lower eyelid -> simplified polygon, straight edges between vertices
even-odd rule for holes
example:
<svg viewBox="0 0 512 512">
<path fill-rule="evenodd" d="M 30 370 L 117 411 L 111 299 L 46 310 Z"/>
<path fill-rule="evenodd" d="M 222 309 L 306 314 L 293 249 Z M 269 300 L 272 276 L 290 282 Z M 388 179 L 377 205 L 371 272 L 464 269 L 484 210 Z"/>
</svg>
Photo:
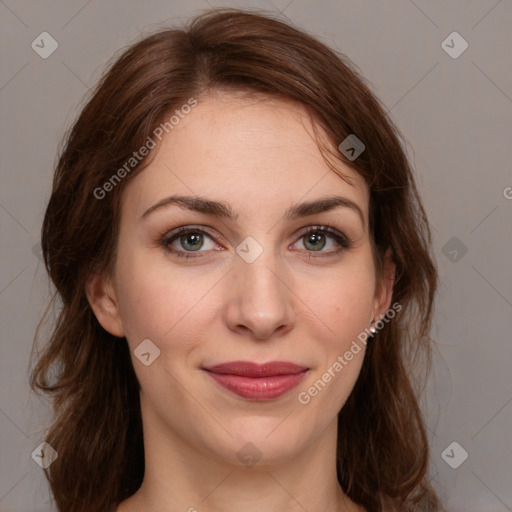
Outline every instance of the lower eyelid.
<svg viewBox="0 0 512 512">
<path fill-rule="evenodd" d="M 211 242 L 217 245 L 220 245 L 218 241 L 210 234 L 204 231 L 200 230 L 188 230 L 190 231 L 185 231 L 165 237 L 162 241 L 162 244 L 166 247 L 172 252 L 179 253 L 188 253 L 192 254 L 196 252 L 207 252 L 212 249 L 206 250 L 190 251 L 178 250 L 173 247 L 171 250 L 172 244 L 180 239 L 180 237 L 191 233 L 198 233 L 211 240 Z"/>
<path fill-rule="evenodd" d="M 303 232 L 298 236 L 296 241 L 292 245 L 296 244 L 307 235 L 314 232 L 322 234 L 333 241 L 337 245 L 337 249 L 328 251 L 304 251 L 310 254 L 326 254 L 326 255 L 339 253 L 340 251 L 347 250 L 352 247 L 352 242 L 344 233 L 332 232 L 323 226 L 313 226 L 307 231 Z M 208 250 L 188 251 L 171 248 L 171 244 L 177 240 L 182 236 L 192 233 L 198 233 L 210 239 L 215 244 L 218 246 L 222 246 L 218 238 L 203 229 L 197 228 L 198 229 L 191 228 L 163 237 L 161 240 L 161 244 L 170 252 L 181 255 L 186 254 L 192 255 L 196 253 L 210 252 L 212 249 Z"/>
<path fill-rule="evenodd" d="M 351 248 L 353 243 L 351 239 L 343 233 L 333 229 L 329 229 L 329 226 L 318 226 L 310 229 L 300 234 L 297 241 L 301 239 L 305 236 L 311 233 L 319 233 L 323 235 L 327 238 L 332 240 L 336 244 L 340 250 L 347 249 Z M 335 251 L 320 251 L 319 252 L 332 253 Z M 316 251 L 307 251 L 313 253 Z"/>
</svg>

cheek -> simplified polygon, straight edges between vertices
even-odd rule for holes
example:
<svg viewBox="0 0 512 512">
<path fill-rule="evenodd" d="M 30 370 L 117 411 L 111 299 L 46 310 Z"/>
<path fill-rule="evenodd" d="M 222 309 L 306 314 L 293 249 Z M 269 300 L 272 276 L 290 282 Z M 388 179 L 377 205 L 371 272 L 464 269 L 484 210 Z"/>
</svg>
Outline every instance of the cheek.
<svg viewBox="0 0 512 512">
<path fill-rule="evenodd" d="M 307 322 L 308 338 L 315 341 L 316 345 L 314 352 L 316 356 L 314 371 L 310 378 L 300 390 L 297 400 L 308 412 L 308 421 L 312 430 L 322 429 L 326 421 L 335 417 L 346 401 L 358 378 L 364 358 L 367 337 L 370 320 L 374 287 L 373 267 L 361 263 L 352 266 L 347 266 L 332 274 L 320 289 L 315 288 L 315 293 L 309 293 L 307 303 L 318 318 L 313 322 Z M 326 333 L 320 337 L 319 332 Z"/>
<path fill-rule="evenodd" d="M 305 302 L 318 319 L 315 325 L 322 321 L 326 327 L 335 348 L 341 348 L 363 330 L 370 325 L 375 282 L 374 278 L 373 267 L 365 263 L 365 260 L 360 260 L 354 264 L 342 266 L 335 272 L 331 272 L 326 278 L 314 282 L 310 281 L 304 286 L 299 295 L 306 298 Z"/>
<path fill-rule="evenodd" d="M 207 292 L 214 287 L 216 280 L 212 275 L 196 276 L 192 275 L 190 270 L 182 271 L 164 263 L 153 261 L 131 252 L 131 256 L 119 259 L 116 275 L 118 286 L 118 301 L 119 311 L 130 345 L 135 346 L 144 339 L 149 338 L 162 349 L 171 349 L 175 340 L 179 339 L 181 347 L 187 347 L 187 339 L 197 339 L 197 333 L 203 332 L 206 325 L 210 324 L 214 311 L 207 307 L 208 301 Z"/>
</svg>

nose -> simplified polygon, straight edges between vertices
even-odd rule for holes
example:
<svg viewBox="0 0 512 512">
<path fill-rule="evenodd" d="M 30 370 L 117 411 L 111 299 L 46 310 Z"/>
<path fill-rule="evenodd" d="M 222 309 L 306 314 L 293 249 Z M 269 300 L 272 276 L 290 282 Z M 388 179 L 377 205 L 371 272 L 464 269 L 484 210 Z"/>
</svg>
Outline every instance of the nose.
<svg viewBox="0 0 512 512">
<path fill-rule="evenodd" d="M 257 340 L 266 340 L 274 336 L 281 336 L 292 329 L 295 321 L 293 304 L 296 299 L 291 288 L 290 277 L 283 263 L 277 259 L 270 251 L 265 251 L 251 264 L 238 257 L 234 263 L 235 267 L 229 274 L 229 281 L 226 298 L 227 303 L 223 310 L 226 324 L 230 330 Z"/>
</svg>

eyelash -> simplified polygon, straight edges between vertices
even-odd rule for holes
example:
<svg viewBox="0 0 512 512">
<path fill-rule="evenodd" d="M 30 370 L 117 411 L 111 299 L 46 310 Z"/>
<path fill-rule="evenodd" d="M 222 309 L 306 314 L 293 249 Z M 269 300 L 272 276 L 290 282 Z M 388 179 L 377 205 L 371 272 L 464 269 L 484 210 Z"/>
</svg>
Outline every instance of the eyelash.
<svg viewBox="0 0 512 512">
<path fill-rule="evenodd" d="M 175 240 L 184 234 L 192 233 L 205 235 L 209 237 L 214 241 L 220 244 L 219 237 L 205 230 L 191 226 L 185 226 L 164 235 L 158 240 L 159 244 L 165 248 L 169 252 L 179 257 L 188 259 L 202 257 L 202 256 L 193 255 L 194 252 L 206 252 L 204 251 L 177 251 L 170 248 L 170 244 Z M 317 251 L 305 251 L 310 253 L 310 258 L 325 257 L 325 254 L 330 255 L 337 254 L 342 251 L 350 249 L 353 245 L 353 241 L 346 236 L 333 229 L 328 225 L 318 225 L 311 227 L 299 235 L 298 240 L 312 233 L 326 235 L 334 240 L 339 246 L 338 250 L 330 251 L 319 251 L 319 255 L 313 254 Z"/>
</svg>

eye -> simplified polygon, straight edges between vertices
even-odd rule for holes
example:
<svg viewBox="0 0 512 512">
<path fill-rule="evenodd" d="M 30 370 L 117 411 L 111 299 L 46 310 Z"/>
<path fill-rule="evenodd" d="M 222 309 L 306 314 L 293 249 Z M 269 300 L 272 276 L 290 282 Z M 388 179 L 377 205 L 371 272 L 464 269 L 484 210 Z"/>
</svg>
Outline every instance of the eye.
<svg viewBox="0 0 512 512">
<path fill-rule="evenodd" d="M 206 251 L 213 250 L 219 245 L 215 243 L 215 237 L 204 230 L 198 228 L 188 227 L 183 227 L 163 236 L 160 242 L 168 251 L 178 256 L 187 258 L 200 257 L 189 253 L 200 252 L 202 248 Z"/>
<path fill-rule="evenodd" d="M 315 226 L 302 233 L 300 239 L 304 248 L 308 252 L 326 253 L 328 254 L 337 253 L 352 247 L 352 242 L 344 235 L 333 229 L 328 226 Z"/>
<path fill-rule="evenodd" d="M 190 258 L 202 257 L 201 254 L 193 254 L 215 250 L 219 250 L 220 245 L 217 236 L 202 229 L 191 226 L 186 226 L 177 229 L 163 236 L 160 240 L 160 244 L 168 251 L 179 257 Z M 329 226 L 313 226 L 302 232 L 299 239 L 301 241 L 305 251 L 309 253 L 320 253 L 327 256 L 351 248 L 352 244 L 351 240 L 341 233 L 333 229 Z"/>
</svg>

